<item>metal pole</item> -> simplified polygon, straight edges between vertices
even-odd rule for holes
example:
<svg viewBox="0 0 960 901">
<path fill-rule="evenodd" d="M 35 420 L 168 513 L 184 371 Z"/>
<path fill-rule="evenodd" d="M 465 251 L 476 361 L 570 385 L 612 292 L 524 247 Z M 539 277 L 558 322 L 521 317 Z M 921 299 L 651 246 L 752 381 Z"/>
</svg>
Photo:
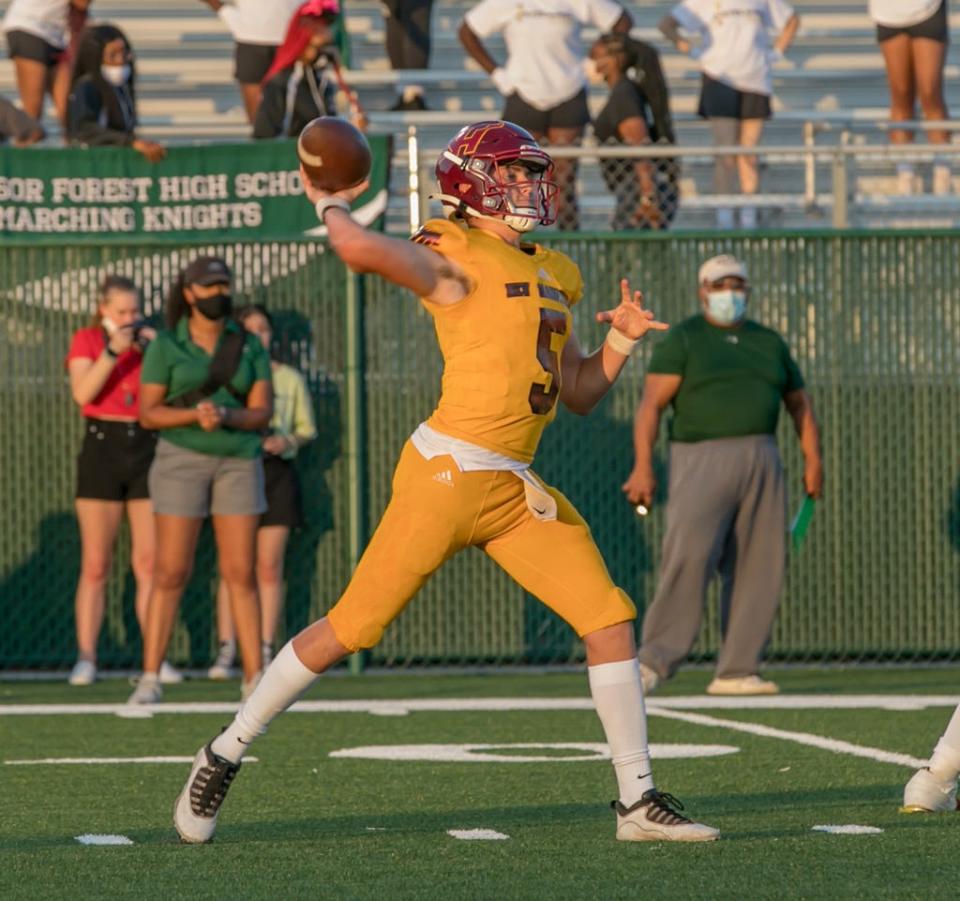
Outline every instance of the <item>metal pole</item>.
<svg viewBox="0 0 960 901">
<path fill-rule="evenodd" d="M 849 180 L 848 157 L 844 150 L 846 148 L 850 133 L 846 131 L 841 136 L 841 145 L 834 154 L 832 164 L 833 215 L 832 216 L 832 224 L 834 228 L 841 229 L 849 227 Z"/>
<path fill-rule="evenodd" d="M 805 158 L 805 187 L 804 198 L 808 211 L 816 206 L 816 160 L 812 152 Z M 811 148 L 815 146 L 816 125 L 812 122 L 808 121 L 803 124 L 803 139 L 804 145 Z"/>
<path fill-rule="evenodd" d="M 415 232 L 421 227 L 420 192 L 419 180 L 420 176 L 420 160 L 418 136 L 416 126 L 410 125 L 407 130 L 408 170 L 408 204 L 410 227 L 411 234 Z"/>
<path fill-rule="evenodd" d="M 364 283 L 362 278 L 346 268 L 345 301 L 346 363 L 345 367 L 346 423 L 347 434 L 348 512 L 349 521 L 348 550 L 351 573 L 356 567 L 367 541 L 367 499 L 366 434 L 365 430 L 366 410 L 364 328 Z M 349 657 L 349 669 L 352 674 L 359 674 L 364 669 L 365 653 L 361 651 Z"/>
</svg>

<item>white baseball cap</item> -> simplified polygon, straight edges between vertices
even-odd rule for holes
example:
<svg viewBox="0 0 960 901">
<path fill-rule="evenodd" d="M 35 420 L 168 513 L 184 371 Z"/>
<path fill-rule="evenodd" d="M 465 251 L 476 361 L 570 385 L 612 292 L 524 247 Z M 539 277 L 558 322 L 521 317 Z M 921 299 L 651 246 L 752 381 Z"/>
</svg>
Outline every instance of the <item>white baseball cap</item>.
<svg viewBox="0 0 960 901">
<path fill-rule="evenodd" d="M 699 284 L 716 282 L 726 277 L 732 276 L 741 278 L 747 282 L 748 277 L 745 265 L 734 256 L 727 254 L 722 254 L 706 260 L 699 269 L 698 276 Z"/>
</svg>

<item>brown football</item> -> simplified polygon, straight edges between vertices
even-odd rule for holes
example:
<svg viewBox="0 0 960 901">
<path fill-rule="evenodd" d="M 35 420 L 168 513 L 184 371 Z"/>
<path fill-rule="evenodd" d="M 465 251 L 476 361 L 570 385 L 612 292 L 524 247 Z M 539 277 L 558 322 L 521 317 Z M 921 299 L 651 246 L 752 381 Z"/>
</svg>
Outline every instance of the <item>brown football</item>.
<svg viewBox="0 0 960 901">
<path fill-rule="evenodd" d="M 314 185 L 322 190 L 334 192 L 355 186 L 369 176 L 372 160 L 370 148 L 362 132 L 349 122 L 341 118 L 324 116 L 314 119 L 303 128 L 298 139 L 297 152 L 307 174 Z"/>
</svg>

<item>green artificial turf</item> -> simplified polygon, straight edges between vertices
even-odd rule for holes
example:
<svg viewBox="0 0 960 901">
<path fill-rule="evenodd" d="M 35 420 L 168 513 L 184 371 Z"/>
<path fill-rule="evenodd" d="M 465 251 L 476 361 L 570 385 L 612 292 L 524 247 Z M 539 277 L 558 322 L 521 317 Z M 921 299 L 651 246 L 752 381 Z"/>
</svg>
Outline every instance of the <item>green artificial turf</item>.
<svg viewBox="0 0 960 901">
<path fill-rule="evenodd" d="M 401 717 L 361 713 L 290 713 L 278 719 L 252 752 L 259 760 L 244 766 L 224 808 L 216 842 L 208 846 L 180 846 L 171 825 L 171 805 L 190 767 L 184 764 L 0 766 L 0 899 L 114 898 L 201 899 L 369 898 L 373 899 L 616 898 L 949 898 L 960 875 L 958 815 L 902 816 L 896 811 L 910 768 L 650 714 L 652 742 L 736 745 L 739 753 L 709 758 L 654 760 L 658 786 L 683 800 L 690 814 L 722 829 L 722 841 L 707 845 L 631 844 L 614 841 L 614 815 L 606 806 L 616 787 L 607 762 L 491 763 L 407 762 L 330 758 L 330 751 L 364 745 L 449 743 L 602 742 L 602 732 L 591 710 L 413 712 Z M 190 713 L 129 720 L 112 715 L 0 716 L 0 760 L 95 756 L 191 755 L 224 724 L 227 716 Z M 947 706 L 917 710 L 707 710 L 710 717 L 809 733 L 926 758 L 951 713 Z M 518 674 L 489 675 L 379 674 L 321 679 L 308 698 L 584 697 L 587 688 L 582 673 Z M 946 694 L 960 693 L 957 669 L 771 670 L 788 692 Z M 106 682 L 80 692 L 59 684 L 0 683 L 0 704 L 120 701 L 129 686 Z M 233 700 L 237 687 L 196 681 L 167 691 L 168 700 Z M 694 670 L 664 688 L 664 697 L 701 691 L 710 674 Z M 85 833 L 126 834 L 134 846 L 82 847 L 73 837 Z M 884 829 L 878 835 L 830 835 L 810 831 L 818 824 L 859 824 Z M 446 830 L 488 828 L 510 836 L 503 841 L 459 841 Z"/>
</svg>

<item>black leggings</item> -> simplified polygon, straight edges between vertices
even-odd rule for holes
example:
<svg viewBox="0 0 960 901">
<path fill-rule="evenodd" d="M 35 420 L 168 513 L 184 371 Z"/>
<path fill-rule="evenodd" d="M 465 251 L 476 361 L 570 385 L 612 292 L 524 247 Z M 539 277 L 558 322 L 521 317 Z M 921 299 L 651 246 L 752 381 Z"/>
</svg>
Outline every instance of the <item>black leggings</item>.
<svg viewBox="0 0 960 901">
<path fill-rule="evenodd" d="M 431 17 L 433 0 L 383 0 L 386 26 L 386 48 L 392 69 L 428 69 L 431 46 Z"/>
</svg>

